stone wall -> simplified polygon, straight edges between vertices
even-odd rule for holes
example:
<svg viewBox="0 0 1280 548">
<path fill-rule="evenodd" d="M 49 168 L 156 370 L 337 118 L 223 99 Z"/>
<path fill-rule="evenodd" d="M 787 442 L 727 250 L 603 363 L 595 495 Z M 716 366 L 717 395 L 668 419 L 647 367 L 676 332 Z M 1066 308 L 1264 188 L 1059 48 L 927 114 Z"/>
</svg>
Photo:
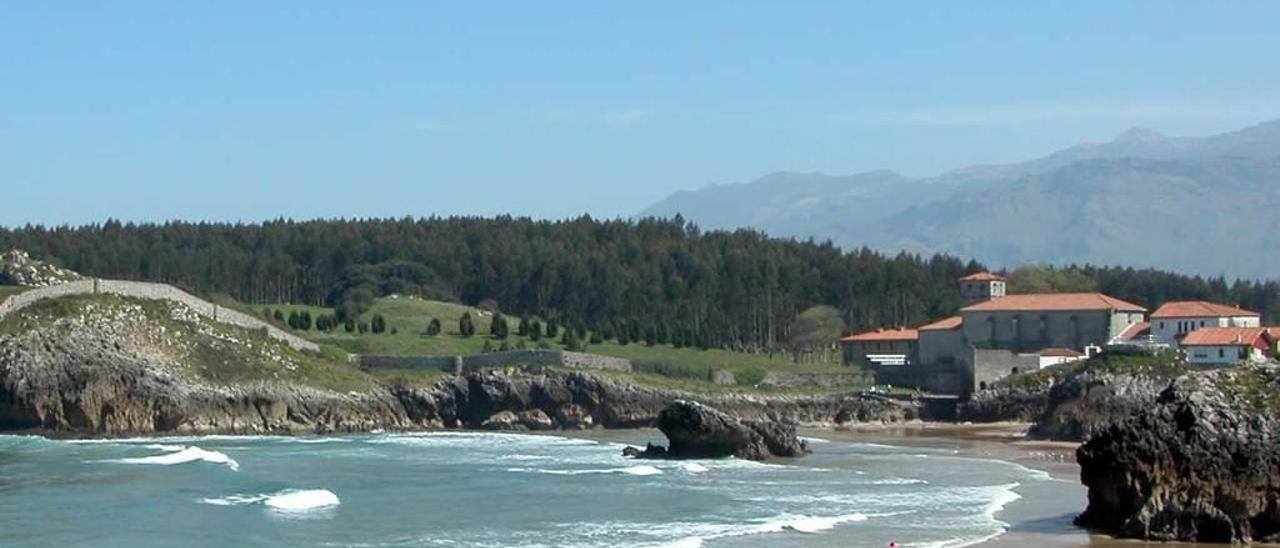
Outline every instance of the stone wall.
<svg viewBox="0 0 1280 548">
<path fill-rule="evenodd" d="M 505 367 L 535 365 L 563 367 L 575 369 L 586 369 L 631 371 L 631 361 L 624 359 L 585 353 L 546 349 L 534 349 L 460 356 L 387 356 L 365 355 L 359 356 L 358 361 L 360 367 L 394 369 L 435 369 L 459 373 L 467 373 Z"/>
<path fill-rule="evenodd" d="M 0 303 L 0 319 L 42 300 L 74 295 L 105 293 L 134 298 L 169 300 L 183 304 L 203 316 L 219 322 L 253 330 L 265 330 L 269 336 L 299 350 L 318 351 L 319 347 L 315 343 L 284 331 L 271 324 L 252 316 L 211 303 L 167 284 L 128 281 L 91 279 L 32 289 L 12 296 Z"/>
<path fill-rule="evenodd" d="M 808 372 L 776 371 L 767 373 L 759 384 L 764 387 L 779 388 L 811 387 L 824 388 L 837 388 L 846 386 L 871 384 L 874 380 L 871 372 L 866 369 L 856 368 L 846 372 Z"/>
</svg>

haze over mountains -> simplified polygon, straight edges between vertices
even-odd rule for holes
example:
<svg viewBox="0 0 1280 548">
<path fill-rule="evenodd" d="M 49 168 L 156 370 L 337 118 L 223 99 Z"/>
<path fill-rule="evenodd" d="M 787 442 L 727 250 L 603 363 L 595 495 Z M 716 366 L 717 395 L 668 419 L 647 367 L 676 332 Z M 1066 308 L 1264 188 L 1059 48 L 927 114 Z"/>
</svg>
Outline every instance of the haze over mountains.
<svg viewBox="0 0 1280 548">
<path fill-rule="evenodd" d="M 1146 129 L 1130 129 L 1108 143 L 1075 146 L 1038 159 L 1013 164 L 970 167 L 927 178 L 909 178 L 886 170 L 843 176 L 786 172 L 772 174 L 748 183 L 709 186 L 699 190 L 676 193 L 644 210 L 641 214 L 667 217 L 679 214 L 705 228 L 752 227 L 776 236 L 827 239 L 848 248 L 864 245 L 887 251 L 946 252 L 1000 266 L 1032 262 L 1056 264 L 1081 263 L 1153 267 L 1203 275 L 1271 279 L 1280 278 L 1280 121 L 1272 121 L 1238 131 L 1207 137 L 1168 137 Z"/>
</svg>

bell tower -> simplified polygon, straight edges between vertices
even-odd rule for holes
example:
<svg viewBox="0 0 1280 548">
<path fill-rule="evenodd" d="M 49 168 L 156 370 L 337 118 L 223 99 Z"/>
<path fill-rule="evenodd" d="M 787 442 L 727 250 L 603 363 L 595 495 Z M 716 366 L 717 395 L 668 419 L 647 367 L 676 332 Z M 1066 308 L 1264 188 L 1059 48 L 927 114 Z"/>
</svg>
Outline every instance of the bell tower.
<svg viewBox="0 0 1280 548">
<path fill-rule="evenodd" d="M 964 306 L 969 306 L 1005 296 L 1007 292 L 1007 278 L 987 272 L 980 272 L 960 278 L 960 295 Z"/>
</svg>

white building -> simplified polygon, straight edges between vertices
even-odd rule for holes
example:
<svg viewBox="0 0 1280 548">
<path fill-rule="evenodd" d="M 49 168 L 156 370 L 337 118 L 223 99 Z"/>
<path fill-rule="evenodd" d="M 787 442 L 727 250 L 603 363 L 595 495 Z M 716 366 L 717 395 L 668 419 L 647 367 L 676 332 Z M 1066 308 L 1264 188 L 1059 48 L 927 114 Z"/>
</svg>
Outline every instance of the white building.
<svg viewBox="0 0 1280 548">
<path fill-rule="evenodd" d="M 1275 343 L 1265 327 L 1205 327 L 1194 331 L 1184 336 L 1181 341 L 1181 346 L 1186 351 L 1188 363 L 1202 365 L 1229 365 L 1244 361 L 1264 361 Z"/>
<path fill-rule="evenodd" d="M 1177 301 L 1164 304 L 1150 316 L 1150 332 L 1155 343 L 1173 346 L 1178 346 L 1185 335 L 1197 330 L 1210 327 L 1223 328 L 1255 328 L 1261 325 L 1260 314 L 1237 307 L 1201 301 Z"/>
</svg>

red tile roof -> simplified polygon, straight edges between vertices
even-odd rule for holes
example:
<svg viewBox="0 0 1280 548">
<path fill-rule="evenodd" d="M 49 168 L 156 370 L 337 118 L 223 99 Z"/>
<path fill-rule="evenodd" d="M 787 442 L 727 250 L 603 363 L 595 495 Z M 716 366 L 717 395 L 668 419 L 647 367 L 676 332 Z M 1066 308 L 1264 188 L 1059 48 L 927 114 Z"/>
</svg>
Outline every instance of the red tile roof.
<svg viewBox="0 0 1280 548">
<path fill-rule="evenodd" d="M 1081 357 L 1086 354 L 1067 348 L 1048 348 L 1040 351 L 1039 354 L 1042 357 Z"/>
<path fill-rule="evenodd" d="M 981 272 L 969 275 L 960 278 L 960 281 L 1007 281 L 1007 279 L 1001 276 L 987 272 Z"/>
<path fill-rule="evenodd" d="M 1188 333 L 1181 342 L 1181 346 L 1252 346 L 1266 332 L 1266 328 L 1210 327 L 1204 327 Z"/>
<path fill-rule="evenodd" d="M 839 340 L 843 342 L 882 341 L 902 341 L 911 340 L 913 341 L 918 339 L 918 331 L 914 329 L 900 328 L 891 328 L 889 329 L 881 328 L 876 330 L 853 335 Z"/>
<path fill-rule="evenodd" d="M 1125 312 L 1145 312 L 1146 309 L 1138 305 L 1099 293 L 1053 293 L 1049 294 L 1020 294 L 1010 295 L 963 308 L 962 311 L 1078 311 L 1115 310 Z"/>
<path fill-rule="evenodd" d="M 922 326 L 916 329 L 919 331 L 936 330 L 951 330 L 961 327 L 963 320 L 961 316 L 953 316 L 948 318 Z"/>
<path fill-rule="evenodd" d="M 1138 322 L 1128 327 L 1119 337 L 1120 340 L 1125 341 L 1129 341 L 1149 335 L 1151 326 L 1150 322 L 1144 322 Z"/>
<path fill-rule="evenodd" d="M 1201 317 L 1233 317 L 1248 316 L 1253 317 L 1260 316 L 1259 313 L 1232 306 L 1203 301 L 1176 301 L 1166 303 L 1157 309 L 1151 316 L 1154 319 Z"/>
</svg>

